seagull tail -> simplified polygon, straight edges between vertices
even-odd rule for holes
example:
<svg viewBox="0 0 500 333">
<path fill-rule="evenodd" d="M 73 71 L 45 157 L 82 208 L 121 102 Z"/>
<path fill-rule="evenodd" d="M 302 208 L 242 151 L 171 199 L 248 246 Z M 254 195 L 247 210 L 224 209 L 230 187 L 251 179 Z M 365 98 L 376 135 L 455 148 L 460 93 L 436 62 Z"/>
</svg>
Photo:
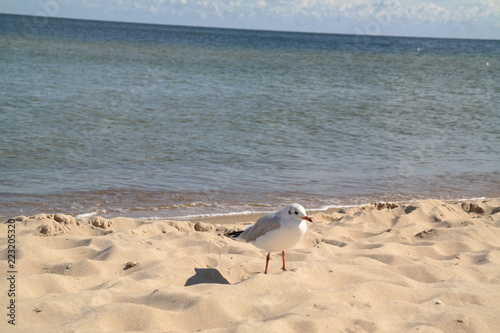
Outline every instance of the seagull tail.
<svg viewBox="0 0 500 333">
<path fill-rule="evenodd" d="M 230 238 L 235 240 L 239 240 L 238 237 L 242 234 L 244 230 L 237 230 L 233 229 L 226 232 L 225 235 L 226 236 Z"/>
</svg>

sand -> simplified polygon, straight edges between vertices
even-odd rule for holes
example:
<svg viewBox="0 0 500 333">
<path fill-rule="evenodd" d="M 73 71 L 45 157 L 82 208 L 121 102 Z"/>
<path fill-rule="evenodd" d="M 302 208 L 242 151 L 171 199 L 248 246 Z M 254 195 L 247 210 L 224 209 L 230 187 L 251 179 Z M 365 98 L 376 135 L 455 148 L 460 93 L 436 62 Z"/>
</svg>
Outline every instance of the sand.
<svg viewBox="0 0 500 333">
<path fill-rule="evenodd" d="M 249 244 L 233 241 L 223 234 L 233 228 L 244 228 L 244 223 L 149 221 L 123 218 L 105 219 L 101 217 L 75 218 L 64 214 L 15 217 L 16 254 L 15 297 L 8 297 L 9 285 L 4 278 L 0 286 L 1 301 L 0 332 L 117 332 L 121 331 L 204 332 L 498 332 L 500 325 L 500 198 L 464 202 L 420 201 L 403 204 L 377 204 L 310 214 L 314 220 L 302 242 L 287 252 L 287 271 L 282 273 L 279 253 L 273 253 L 268 275 L 264 275 L 265 253 Z M 0 225 L 0 270 L 8 277 L 7 224 Z M 13 298 L 15 302 L 15 326 L 8 323 L 9 303 Z"/>
</svg>

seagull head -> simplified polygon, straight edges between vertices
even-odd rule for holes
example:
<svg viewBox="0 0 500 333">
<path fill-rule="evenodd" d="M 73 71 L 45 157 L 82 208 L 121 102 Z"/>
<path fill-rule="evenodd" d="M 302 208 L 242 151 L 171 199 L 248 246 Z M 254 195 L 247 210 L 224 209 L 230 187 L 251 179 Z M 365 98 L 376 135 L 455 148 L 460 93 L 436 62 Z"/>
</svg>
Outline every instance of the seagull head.
<svg viewBox="0 0 500 333">
<path fill-rule="evenodd" d="M 281 214 L 290 216 L 291 218 L 299 221 L 304 220 L 311 222 L 313 222 L 311 218 L 307 216 L 306 212 L 303 206 L 299 204 L 295 203 L 288 206 L 284 209 L 283 209 Z"/>
</svg>

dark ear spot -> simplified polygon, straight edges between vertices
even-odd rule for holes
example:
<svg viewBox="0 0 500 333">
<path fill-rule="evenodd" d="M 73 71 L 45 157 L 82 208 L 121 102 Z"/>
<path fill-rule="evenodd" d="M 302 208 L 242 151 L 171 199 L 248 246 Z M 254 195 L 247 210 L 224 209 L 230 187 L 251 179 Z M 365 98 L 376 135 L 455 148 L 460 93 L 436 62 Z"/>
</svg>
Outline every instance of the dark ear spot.
<svg viewBox="0 0 500 333">
<path fill-rule="evenodd" d="M 289 211 L 289 215 L 293 214 L 291 212 L 291 208 Z"/>
</svg>

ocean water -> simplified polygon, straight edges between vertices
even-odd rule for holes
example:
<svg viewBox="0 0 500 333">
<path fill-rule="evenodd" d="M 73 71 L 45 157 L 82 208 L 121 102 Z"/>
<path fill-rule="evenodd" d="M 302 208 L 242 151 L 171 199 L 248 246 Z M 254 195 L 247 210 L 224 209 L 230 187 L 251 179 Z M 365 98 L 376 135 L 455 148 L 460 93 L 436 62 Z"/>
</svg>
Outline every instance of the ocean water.
<svg viewBox="0 0 500 333">
<path fill-rule="evenodd" d="M 427 198 L 458 199 L 500 196 L 500 40 L 452 40 L 234 30 L 87 21 L 0 15 L 0 217 L 60 212 L 73 214 L 98 213 L 104 216 L 189 218 L 193 216 L 274 210 L 296 200 L 309 209 L 383 201 L 397 201 Z"/>
</svg>

